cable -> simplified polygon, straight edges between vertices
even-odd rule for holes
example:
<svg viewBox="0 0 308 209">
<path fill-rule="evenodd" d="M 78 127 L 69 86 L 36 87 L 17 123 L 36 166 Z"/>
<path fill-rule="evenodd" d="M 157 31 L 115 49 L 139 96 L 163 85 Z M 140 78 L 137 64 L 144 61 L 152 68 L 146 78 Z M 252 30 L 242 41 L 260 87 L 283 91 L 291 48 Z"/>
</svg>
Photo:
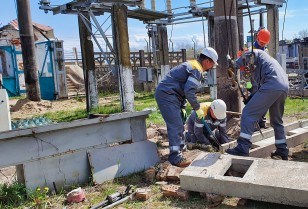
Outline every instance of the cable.
<svg viewBox="0 0 308 209">
<path fill-rule="evenodd" d="M 241 37 L 240 32 L 240 27 L 238 21 L 239 14 L 238 11 L 238 1 L 236 1 L 236 8 L 237 22 L 238 37 L 239 39 L 239 50 L 245 50 L 243 48 L 243 44 L 240 37 Z"/>
<path fill-rule="evenodd" d="M 18 9 L 16 0 L 14 0 L 16 13 L 18 19 Z"/>
<path fill-rule="evenodd" d="M 282 40 L 285 40 L 283 38 L 284 32 L 285 20 L 287 8 L 288 0 L 286 0 L 286 5 L 285 10 L 283 23 L 282 34 Z"/>
<path fill-rule="evenodd" d="M 234 55 L 233 50 L 234 50 L 233 45 L 233 40 L 232 42 L 233 38 L 232 32 L 231 29 L 231 25 L 232 27 L 231 22 L 232 24 L 231 19 L 231 14 L 233 6 L 233 1 L 235 0 L 232 0 L 230 9 L 229 14 L 229 26 L 230 30 L 231 42 L 231 50 L 232 56 L 234 59 Z"/>
<path fill-rule="evenodd" d="M 251 30 L 251 34 L 252 48 L 252 53 L 254 49 L 253 38 L 253 30 L 251 16 L 249 5 L 248 0 L 246 0 L 246 2 L 248 10 L 250 25 Z"/>
<path fill-rule="evenodd" d="M 225 24 L 226 28 L 227 37 L 228 47 L 227 46 L 228 51 L 227 53 L 228 55 L 230 51 L 229 48 L 230 48 L 229 45 L 229 41 L 228 26 L 227 20 L 226 7 L 226 1 L 224 0 L 224 12 L 225 22 L 226 26 Z"/>
</svg>

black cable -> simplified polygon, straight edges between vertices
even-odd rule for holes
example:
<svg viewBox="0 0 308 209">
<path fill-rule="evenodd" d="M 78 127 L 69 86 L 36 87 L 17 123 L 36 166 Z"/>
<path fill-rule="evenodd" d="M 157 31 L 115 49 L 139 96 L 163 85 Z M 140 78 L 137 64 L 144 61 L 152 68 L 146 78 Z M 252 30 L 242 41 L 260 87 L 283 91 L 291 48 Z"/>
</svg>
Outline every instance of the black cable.
<svg viewBox="0 0 308 209">
<path fill-rule="evenodd" d="M 224 1 L 224 13 L 226 28 L 227 38 L 228 48 L 227 46 L 228 52 L 227 54 L 229 54 L 230 50 L 228 49 L 230 48 L 229 45 L 230 42 L 229 41 L 228 26 L 227 19 L 226 8 L 226 4 L 225 0 Z"/>
<path fill-rule="evenodd" d="M 241 42 L 240 27 L 238 21 L 239 14 L 238 13 L 238 1 L 236 1 L 236 8 L 237 22 L 238 37 L 239 39 L 239 50 L 243 50 L 243 43 Z"/>
<path fill-rule="evenodd" d="M 233 38 L 232 32 L 231 29 L 232 25 L 231 18 L 231 14 L 233 7 L 233 1 L 235 0 L 232 0 L 230 9 L 229 14 L 229 26 L 230 30 L 231 42 L 231 48 L 232 58 L 236 58 L 234 56 L 233 49 L 234 51 L 233 44 L 233 40 L 232 42 Z"/>
<path fill-rule="evenodd" d="M 286 5 L 285 10 L 283 23 L 282 36 L 282 40 L 285 40 L 283 39 L 284 29 L 285 22 L 286 12 L 287 8 L 288 0 L 286 0 Z"/>
<path fill-rule="evenodd" d="M 252 53 L 254 49 L 253 38 L 253 30 L 251 16 L 249 5 L 248 0 L 246 0 L 246 2 L 248 10 L 250 25 L 251 30 L 251 34 L 252 48 Z"/>
</svg>

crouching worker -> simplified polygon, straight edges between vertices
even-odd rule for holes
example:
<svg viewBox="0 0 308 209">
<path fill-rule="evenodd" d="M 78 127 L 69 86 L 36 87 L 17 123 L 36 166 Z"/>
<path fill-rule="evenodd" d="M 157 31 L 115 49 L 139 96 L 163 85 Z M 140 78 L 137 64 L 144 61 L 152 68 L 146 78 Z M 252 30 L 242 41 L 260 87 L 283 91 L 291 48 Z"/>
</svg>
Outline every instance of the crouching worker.
<svg viewBox="0 0 308 209">
<path fill-rule="evenodd" d="M 214 151 L 212 145 L 219 149 L 219 146 L 212 135 L 209 132 L 205 126 L 206 124 L 208 127 L 219 142 L 219 144 L 223 144 L 229 142 L 229 140 L 226 131 L 226 105 L 224 101 L 220 99 L 218 99 L 211 102 L 206 102 L 200 103 L 200 107 L 204 114 L 204 120 L 199 119 L 195 111 L 192 112 L 187 122 L 188 132 L 185 133 L 185 137 L 187 142 L 187 148 L 189 149 L 198 148 L 202 149 L 206 151 Z"/>
</svg>

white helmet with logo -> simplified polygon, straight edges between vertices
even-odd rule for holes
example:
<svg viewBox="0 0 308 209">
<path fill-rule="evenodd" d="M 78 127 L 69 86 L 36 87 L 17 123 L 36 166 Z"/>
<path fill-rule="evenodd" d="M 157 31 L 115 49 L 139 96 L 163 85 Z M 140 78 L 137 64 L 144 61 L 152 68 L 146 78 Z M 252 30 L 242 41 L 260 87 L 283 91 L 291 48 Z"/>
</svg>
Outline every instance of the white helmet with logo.
<svg viewBox="0 0 308 209">
<path fill-rule="evenodd" d="M 220 99 L 216 99 L 218 100 L 214 100 L 211 104 L 211 106 L 210 106 L 213 112 L 213 113 L 218 120 L 222 120 L 222 119 L 226 118 L 226 105 L 224 101 Z"/>
<path fill-rule="evenodd" d="M 218 65 L 217 61 L 218 59 L 218 55 L 215 49 L 214 49 L 210 47 L 207 47 L 203 49 L 200 54 L 202 54 L 210 58 L 214 61 L 215 65 Z"/>
</svg>

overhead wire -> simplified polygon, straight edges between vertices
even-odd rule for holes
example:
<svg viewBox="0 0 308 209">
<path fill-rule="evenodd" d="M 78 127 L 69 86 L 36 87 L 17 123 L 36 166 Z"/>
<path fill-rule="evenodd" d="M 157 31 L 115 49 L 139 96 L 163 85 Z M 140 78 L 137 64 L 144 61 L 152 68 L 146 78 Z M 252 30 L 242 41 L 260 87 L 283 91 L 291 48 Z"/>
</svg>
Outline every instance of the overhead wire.
<svg viewBox="0 0 308 209">
<path fill-rule="evenodd" d="M 248 0 L 246 0 L 246 2 L 248 10 L 250 24 L 251 32 L 252 47 L 252 53 L 254 48 L 253 39 L 253 29 L 251 15 L 249 5 Z"/>
</svg>

